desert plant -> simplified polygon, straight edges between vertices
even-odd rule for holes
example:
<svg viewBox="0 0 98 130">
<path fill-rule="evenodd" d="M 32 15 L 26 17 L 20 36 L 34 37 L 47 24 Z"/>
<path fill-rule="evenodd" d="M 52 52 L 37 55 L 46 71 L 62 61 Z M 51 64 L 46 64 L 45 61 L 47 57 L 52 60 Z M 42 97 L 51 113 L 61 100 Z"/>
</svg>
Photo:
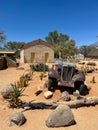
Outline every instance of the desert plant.
<svg viewBox="0 0 98 130">
<path fill-rule="evenodd" d="M 9 103 L 9 107 L 13 108 L 17 108 L 20 104 L 22 101 L 20 99 L 21 96 L 24 96 L 23 93 L 25 89 L 26 88 L 21 88 L 21 89 L 17 87 L 16 82 L 15 84 L 11 84 L 12 88 L 13 88 L 13 92 L 11 92 L 7 100 Z"/>
<path fill-rule="evenodd" d="M 32 73 L 33 74 L 35 70 L 35 65 L 34 64 L 30 64 L 30 68 Z"/>
<path fill-rule="evenodd" d="M 43 72 L 44 70 L 44 72 L 47 71 L 48 71 L 48 66 L 46 64 L 41 63 L 34 65 L 35 64 L 30 65 L 31 70 L 39 72 Z"/>
<path fill-rule="evenodd" d="M 19 81 L 17 81 L 17 87 L 22 88 L 27 86 L 28 85 L 28 81 L 31 80 L 31 74 L 29 73 L 27 74 L 23 74 L 19 79 Z"/>
<path fill-rule="evenodd" d="M 42 81 L 44 77 L 44 73 L 42 71 L 40 75 L 40 80 Z"/>
<path fill-rule="evenodd" d="M 28 73 L 24 74 L 24 76 L 28 81 L 32 79 L 32 72 L 31 71 Z"/>
<path fill-rule="evenodd" d="M 86 75 L 87 73 L 88 67 L 83 65 L 82 67 L 81 65 L 80 71 Z"/>
<path fill-rule="evenodd" d="M 91 81 L 89 82 L 93 83 L 96 83 L 95 78 L 95 76 L 93 76 Z"/>
<path fill-rule="evenodd" d="M 42 79 L 44 78 L 48 75 L 45 74 L 47 73 L 43 71 L 43 73 L 42 71 L 39 77 L 40 77 L 40 80 L 44 80 Z"/>
<path fill-rule="evenodd" d="M 17 86 L 20 88 L 26 87 L 28 84 L 28 80 L 26 78 L 22 77 L 19 78 L 21 79 L 17 82 Z"/>
</svg>

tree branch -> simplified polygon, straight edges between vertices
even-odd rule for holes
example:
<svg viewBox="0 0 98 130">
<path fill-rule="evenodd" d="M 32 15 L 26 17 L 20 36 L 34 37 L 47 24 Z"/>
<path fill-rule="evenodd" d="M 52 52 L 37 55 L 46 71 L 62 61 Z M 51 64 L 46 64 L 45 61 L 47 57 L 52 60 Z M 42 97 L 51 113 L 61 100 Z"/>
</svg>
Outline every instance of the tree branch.
<svg viewBox="0 0 98 130">
<path fill-rule="evenodd" d="M 22 104 L 21 105 L 22 108 L 28 108 L 26 109 L 24 110 L 33 109 L 55 109 L 58 105 L 63 104 L 63 105 L 67 105 L 71 108 L 78 108 L 84 106 L 93 106 L 98 104 L 98 97 L 86 97 L 88 98 L 83 98 L 72 100 L 74 101 L 64 102 L 27 102 L 29 103 L 26 102 Z"/>
</svg>

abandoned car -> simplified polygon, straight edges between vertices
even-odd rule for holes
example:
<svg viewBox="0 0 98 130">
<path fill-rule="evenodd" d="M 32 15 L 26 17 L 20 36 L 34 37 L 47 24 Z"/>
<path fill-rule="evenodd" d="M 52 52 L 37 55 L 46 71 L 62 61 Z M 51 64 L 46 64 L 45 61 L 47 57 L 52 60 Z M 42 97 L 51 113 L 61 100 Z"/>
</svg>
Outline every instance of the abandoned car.
<svg viewBox="0 0 98 130">
<path fill-rule="evenodd" d="M 75 65 L 67 64 L 54 64 L 50 70 L 49 68 L 48 77 L 48 89 L 49 91 L 53 91 L 59 87 L 60 89 L 60 86 L 64 88 L 65 87 L 74 91 L 77 90 L 79 91 L 81 95 L 86 95 L 88 93 L 88 89 L 86 85 L 84 84 L 85 78 L 85 77 L 84 73 L 83 73 L 76 69 Z"/>
</svg>

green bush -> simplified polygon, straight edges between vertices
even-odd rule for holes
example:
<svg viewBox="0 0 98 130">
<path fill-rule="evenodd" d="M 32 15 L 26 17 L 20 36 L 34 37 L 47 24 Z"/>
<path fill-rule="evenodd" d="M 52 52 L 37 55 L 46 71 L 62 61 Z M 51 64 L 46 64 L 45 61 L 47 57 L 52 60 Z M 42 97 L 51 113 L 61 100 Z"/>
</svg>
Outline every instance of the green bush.
<svg viewBox="0 0 98 130">
<path fill-rule="evenodd" d="M 43 72 L 48 71 L 48 66 L 46 64 L 40 63 L 35 65 L 34 64 L 30 65 L 30 67 L 32 71 Z"/>
</svg>

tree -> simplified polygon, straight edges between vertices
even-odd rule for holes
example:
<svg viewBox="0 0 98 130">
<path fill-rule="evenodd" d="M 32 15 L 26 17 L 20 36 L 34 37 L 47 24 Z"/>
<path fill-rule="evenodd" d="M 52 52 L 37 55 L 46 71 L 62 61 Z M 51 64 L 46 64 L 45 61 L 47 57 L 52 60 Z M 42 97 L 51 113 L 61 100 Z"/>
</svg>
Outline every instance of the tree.
<svg viewBox="0 0 98 130">
<path fill-rule="evenodd" d="M 1 29 L 0 31 L 0 48 L 2 48 L 2 46 L 5 40 L 6 40 L 6 36 L 5 36 L 3 31 Z"/>
<path fill-rule="evenodd" d="M 59 54 L 61 50 L 61 46 L 59 45 L 55 45 L 53 46 L 54 52 L 54 56 L 55 58 L 59 58 Z"/>
<path fill-rule="evenodd" d="M 76 50 L 75 41 L 74 40 L 70 40 L 61 46 L 61 50 L 60 50 L 62 54 L 62 58 L 72 57 L 73 56 L 76 54 Z"/>
<path fill-rule="evenodd" d="M 59 44 L 63 44 L 67 41 L 69 40 L 69 36 L 61 33 L 59 35 L 58 42 Z"/>
<path fill-rule="evenodd" d="M 69 41 L 69 36 L 61 33 L 57 33 L 59 32 L 56 30 L 52 32 L 50 32 L 47 34 L 49 35 L 45 37 L 45 39 L 47 42 L 53 44 L 51 45 L 58 44 L 59 45 L 65 43 L 68 39 Z"/>
<path fill-rule="evenodd" d="M 18 50 L 21 46 L 25 44 L 24 42 L 17 42 L 13 41 L 15 42 L 9 41 L 11 42 L 6 42 L 8 43 L 4 45 L 5 50 L 6 49 L 13 50 Z"/>
<path fill-rule="evenodd" d="M 87 57 L 88 53 L 94 50 L 96 48 L 93 46 L 88 46 L 84 45 L 80 47 L 78 52 L 84 55 L 84 59 Z"/>
<path fill-rule="evenodd" d="M 52 32 L 49 32 L 47 37 L 45 37 L 45 40 L 49 43 L 53 45 L 54 52 L 55 54 L 55 58 L 58 58 L 59 56 L 60 53 L 62 57 L 62 58 L 66 58 L 67 56 L 71 56 L 75 55 L 76 51 L 75 42 L 74 40 L 70 40 L 68 35 L 62 33 L 58 33 L 56 30 Z"/>
<path fill-rule="evenodd" d="M 56 30 L 52 32 L 49 32 L 47 37 L 45 37 L 45 40 L 49 43 L 53 44 L 53 45 L 58 43 L 58 39 L 59 35 L 57 31 Z"/>
<path fill-rule="evenodd" d="M 76 46 L 75 45 L 75 41 L 73 40 L 69 40 L 68 42 L 65 42 L 65 44 L 56 45 L 58 44 L 54 45 L 54 48 L 55 58 L 58 58 L 59 56 L 60 51 L 61 53 L 61 57 L 65 59 L 65 58 L 74 56 L 76 54 L 77 50 Z"/>
</svg>

